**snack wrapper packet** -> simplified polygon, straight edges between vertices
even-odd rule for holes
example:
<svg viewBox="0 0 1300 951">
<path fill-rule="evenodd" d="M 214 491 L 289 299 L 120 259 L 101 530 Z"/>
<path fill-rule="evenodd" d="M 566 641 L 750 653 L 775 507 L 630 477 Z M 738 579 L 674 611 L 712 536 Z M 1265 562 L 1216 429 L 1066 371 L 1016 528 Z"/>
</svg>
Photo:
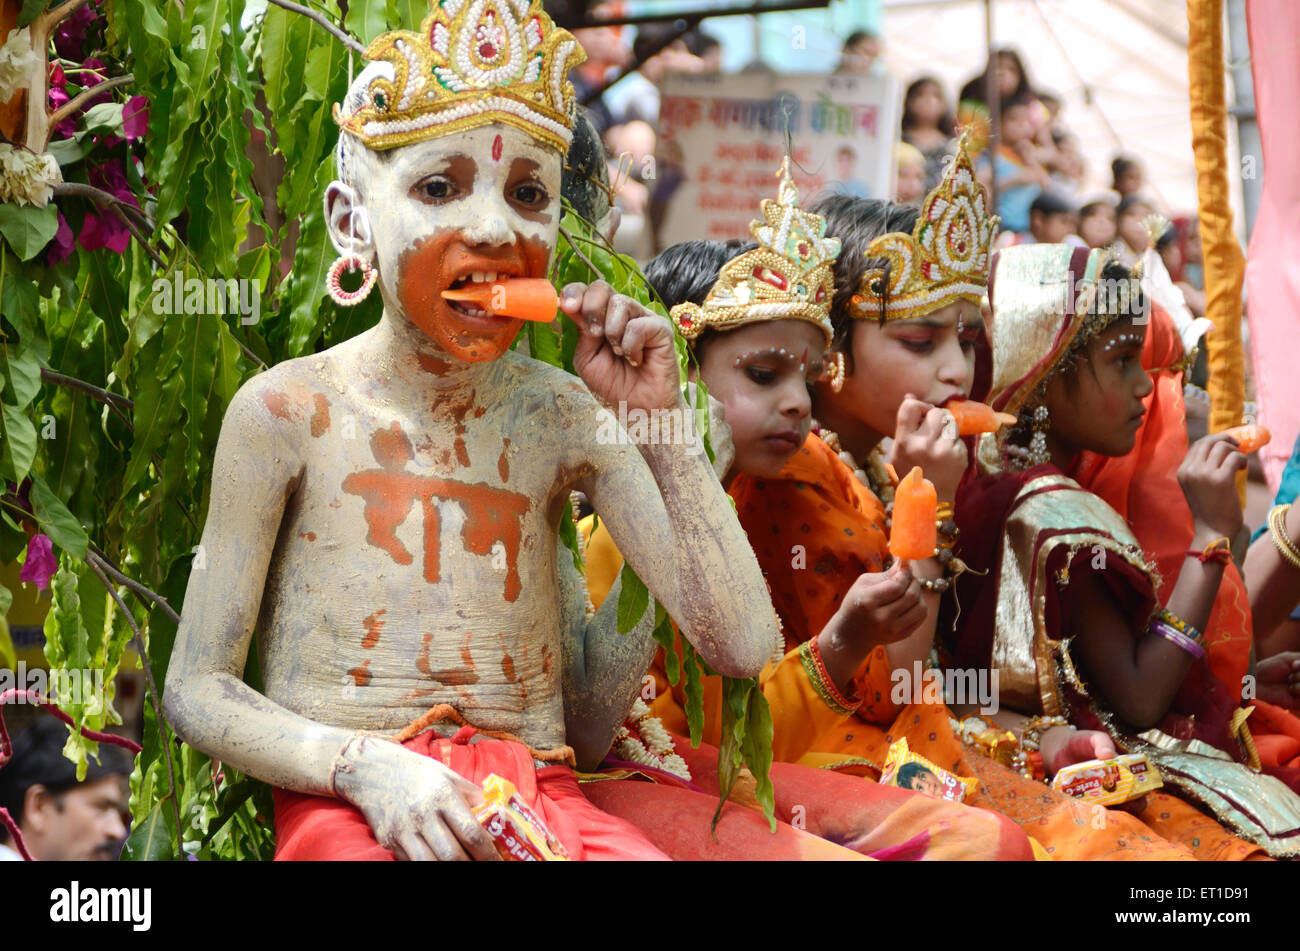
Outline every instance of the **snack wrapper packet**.
<svg viewBox="0 0 1300 951">
<path fill-rule="evenodd" d="M 933 797 L 959 803 L 978 788 L 978 780 L 957 776 L 941 768 L 918 754 L 911 752 L 906 738 L 901 738 L 890 746 L 880 780 L 880 784 L 917 791 Z"/>
<path fill-rule="evenodd" d="M 1053 788 L 1077 799 L 1100 805 L 1112 805 L 1134 800 L 1162 786 L 1163 782 L 1157 769 L 1143 754 L 1134 753 L 1103 760 L 1091 760 L 1065 767 L 1058 772 L 1052 783 Z"/>
<path fill-rule="evenodd" d="M 567 852 L 559 840 L 552 835 L 543 820 L 530 809 L 517 794 L 515 786 L 508 780 L 497 774 L 490 774 L 482 783 L 484 802 L 473 809 L 474 816 L 492 838 L 499 854 L 506 861 L 569 861 Z"/>
</svg>

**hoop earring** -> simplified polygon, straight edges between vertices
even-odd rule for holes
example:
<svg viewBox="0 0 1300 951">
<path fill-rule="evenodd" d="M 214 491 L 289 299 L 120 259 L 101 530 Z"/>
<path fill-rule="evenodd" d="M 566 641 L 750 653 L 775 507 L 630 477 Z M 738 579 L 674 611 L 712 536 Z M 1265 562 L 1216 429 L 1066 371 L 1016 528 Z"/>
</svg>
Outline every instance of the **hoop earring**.
<svg viewBox="0 0 1300 951">
<path fill-rule="evenodd" d="M 833 392 L 838 393 L 842 390 L 846 375 L 846 365 L 843 351 L 837 351 L 828 368 L 829 384 Z"/>
<path fill-rule="evenodd" d="M 331 266 L 327 274 L 326 285 L 329 296 L 340 306 L 352 306 L 361 302 L 370 292 L 377 280 L 377 269 L 367 261 L 356 255 L 345 255 L 338 258 Z M 342 288 L 340 280 L 344 270 L 349 271 L 362 270 L 363 280 L 361 286 L 355 291 L 346 291 Z"/>
</svg>

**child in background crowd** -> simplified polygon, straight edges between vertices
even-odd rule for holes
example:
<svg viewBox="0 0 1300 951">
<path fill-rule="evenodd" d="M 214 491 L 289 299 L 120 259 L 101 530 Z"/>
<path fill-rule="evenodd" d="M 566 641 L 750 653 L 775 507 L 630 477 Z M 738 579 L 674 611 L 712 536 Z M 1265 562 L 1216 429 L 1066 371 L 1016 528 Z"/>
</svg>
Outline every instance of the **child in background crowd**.
<svg viewBox="0 0 1300 951">
<path fill-rule="evenodd" d="M 955 122 L 941 83 L 935 77 L 923 76 L 910 83 L 905 93 L 901 126 L 902 141 L 916 148 L 925 158 L 925 178 L 922 192 L 914 199 L 897 199 L 901 201 L 917 200 L 938 185 L 950 156 L 954 150 Z"/>
<path fill-rule="evenodd" d="M 1050 182 L 1050 176 L 1035 158 L 1033 114 L 1039 103 L 1031 96 L 1017 96 L 1004 102 L 1001 120 L 1001 141 L 991 165 L 987 155 L 981 157 L 978 167 L 980 183 L 988 187 L 995 178 L 999 198 L 997 211 L 1005 230 L 1021 233 L 1029 231 L 1029 208 L 1033 201 Z"/>
<path fill-rule="evenodd" d="M 897 183 L 895 191 L 895 201 L 901 204 L 919 203 L 926 193 L 926 159 L 919 149 L 905 142 L 899 142 L 896 148 L 897 164 Z"/>
<path fill-rule="evenodd" d="M 1079 212 L 1078 234 L 1089 248 L 1095 249 L 1109 247 L 1117 238 L 1117 223 L 1115 206 L 1109 201 L 1102 199 L 1089 202 L 1082 207 Z"/>
</svg>

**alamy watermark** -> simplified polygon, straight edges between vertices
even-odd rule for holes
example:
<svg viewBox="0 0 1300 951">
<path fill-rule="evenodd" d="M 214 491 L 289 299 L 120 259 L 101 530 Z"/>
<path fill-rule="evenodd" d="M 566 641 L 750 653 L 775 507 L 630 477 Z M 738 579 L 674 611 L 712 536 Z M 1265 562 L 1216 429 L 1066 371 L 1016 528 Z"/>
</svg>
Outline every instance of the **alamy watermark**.
<svg viewBox="0 0 1300 951">
<path fill-rule="evenodd" d="M 253 279 L 183 278 L 180 272 L 175 272 L 172 279 L 156 278 L 153 283 L 153 310 L 155 314 L 190 314 L 239 315 L 241 324 L 256 324 L 260 319 L 261 282 Z"/>
<path fill-rule="evenodd" d="M 980 714 L 989 715 L 998 712 L 999 671 L 984 668 L 974 669 L 962 669 L 950 668 L 942 671 L 932 668 L 924 670 L 921 661 L 914 661 L 912 671 L 898 667 L 891 672 L 891 702 L 899 706 L 911 704 L 947 704 L 951 706 L 979 705 Z"/>
<path fill-rule="evenodd" d="M 100 669 L 65 669 L 47 670 L 38 667 L 29 669 L 24 661 L 19 661 L 15 669 L 0 668 L 0 694 L 14 689 L 36 693 L 45 700 L 86 706 L 89 714 L 99 713 L 104 707 L 104 671 Z"/>
<path fill-rule="evenodd" d="M 676 408 L 648 410 L 628 407 L 625 401 L 619 401 L 616 417 L 613 412 L 604 414 L 596 434 L 597 442 L 602 445 L 681 445 L 688 454 L 696 455 L 705 447 L 700 433 L 707 424 L 708 414 L 707 409 Z"/>
</svg>

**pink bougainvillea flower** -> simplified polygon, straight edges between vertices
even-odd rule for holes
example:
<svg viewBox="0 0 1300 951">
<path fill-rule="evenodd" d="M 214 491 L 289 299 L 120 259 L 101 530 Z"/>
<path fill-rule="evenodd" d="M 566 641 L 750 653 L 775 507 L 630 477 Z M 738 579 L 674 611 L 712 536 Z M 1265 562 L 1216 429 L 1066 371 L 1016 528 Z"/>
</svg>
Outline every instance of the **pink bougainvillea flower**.
<svg viewBox="0 0 1300 951">
<path fill-rule="evenodd" d="M 98 213 L 92 212 L 86 215 L 82 230 L 78 237 L 78 242 L 85 251 L 93 251 L 106 247 L 118 254 L 124 253 L 130 242 L 130 231 L 113 212 Z"/>
<path fill-rule="evenodd" d="M 49 580 L 58 570 L 57 560 L 54 556 L 51 539 L 43 533 L 36 533 L 29 538 L 26 559 L 20 573 L 20 582 L 34 582 L 40 591 L 49 586 Z"/>
<path fill-rule="evenodd" d="M 126 101 L 123 112 L 123 122 L 125 138 L 130 141 L 144 137 L 147 132 L 149 117 L 149 99 L 144 96 L 134 96 Z"/>
<path fill-rule="evenodd" d="M 124 253 L 130 241 L 130 232 L 115 213 L 105 208 L 87 214 L 78 241 L 84 250 L 91 251 L 106 247 L 118 253 Z M 115 159 L 99 166 L 91 168 L 88 175 L 90 184 L 111 194 L 128 204 L 138 208 L 138 201 L 128 186 L 124 167 L 120 159 Z"/>
<path fill-rule="evenodd" d="M 51 266 L 57 265 L 68 258 L 74 250 L 76 243 L 72 229 L 60 211 L 57 216 L 58 228 L 47 252 L 47 263 Z"/>
<path fill-rule="evenodd" d="M 82 6 L 59 24 L 54 35 L 54 43 L 59 56 L 64 59 L 77 61 L 81 59 L 88 26 L 95 20 L 97 14 L 91 3 Z"/>
<path fill-rule="evenodd" d="M 70 98 L 63 86 L 55 86 L 52 81 L 49 90 L 49 103 L 51 110 L 56 110 L 68 102 Z M 76 134 L 77 128 L 75 117 L 69 117 L 60 121 L 53 129 L 53 137 L 58 138 L 68 138 Z"/>
</svg>

